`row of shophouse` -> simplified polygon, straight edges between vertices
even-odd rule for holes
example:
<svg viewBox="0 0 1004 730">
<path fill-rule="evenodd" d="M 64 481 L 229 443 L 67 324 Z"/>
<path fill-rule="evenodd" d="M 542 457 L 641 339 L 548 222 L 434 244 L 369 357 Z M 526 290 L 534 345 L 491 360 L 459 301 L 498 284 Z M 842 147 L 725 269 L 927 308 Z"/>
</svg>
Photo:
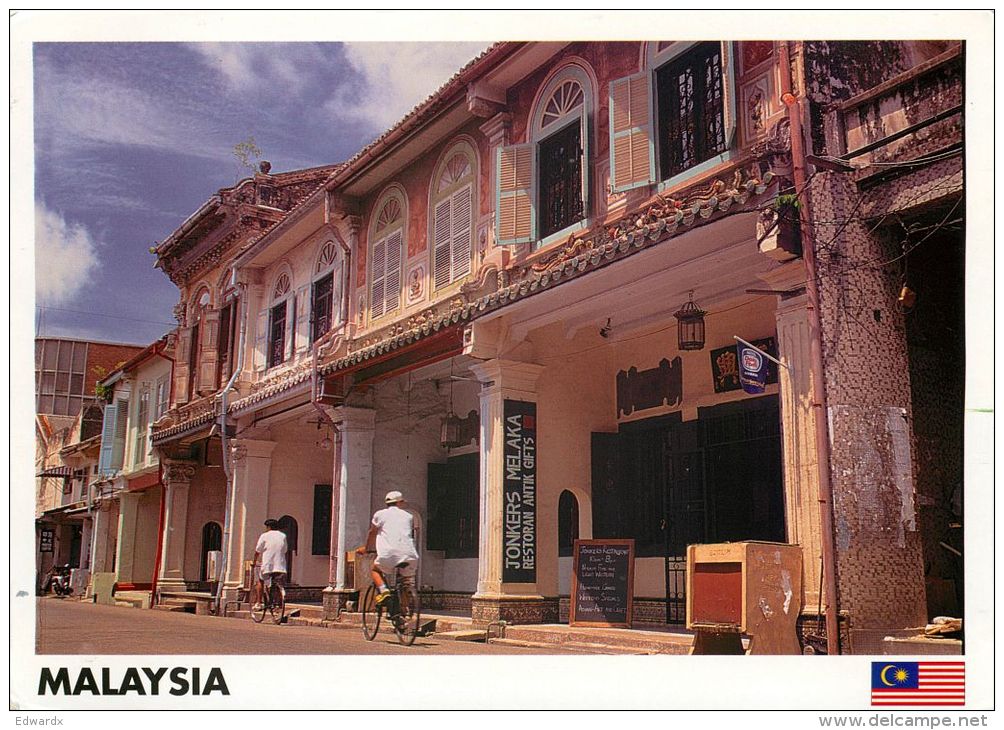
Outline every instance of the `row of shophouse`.
<svg viewBox="0 0 1004 730">
<path fill-rule="evenodd" d="M 117 590 L 146 592 L 153 602 L 180 595 L 234 599 L 265 517 L 277 518 L 289 539 L 291 597 L 322 602 L 333 617 L 353 594 L 352 555 L 387 490 L 401 490 L 419 525 L 420 583 L 431 609 L 465 611 L 480 623 L 566 621 L 575 538 L 633 538 L 635 619 L 653 625 L 684 621 L 687 544 L 760 539 L 801 546 L 804 625 L 830 636 L 830 651 L 874 652 L 881 637 L 962 610 L 963 299 L 965 254 L 963 185 L 964 47 L 956 42 L 503 42 L 488 48 L 391 129 L 343 163 L 276 174 L 264 162 L 256 175 L 214 195 L 154 249 L 158 266 L 179 288 L 178 329 L 138 353 L 103 381 L 103 439 L 78 445 L 96 471 L 90 508 L 93 572 L 115 572 Z M 739 383 L 736 336 L 779 358 L 759 394 L 748 394 Z M 513 489 L 512 437 L 521 436 L 520 488 Z"/>
</svg>

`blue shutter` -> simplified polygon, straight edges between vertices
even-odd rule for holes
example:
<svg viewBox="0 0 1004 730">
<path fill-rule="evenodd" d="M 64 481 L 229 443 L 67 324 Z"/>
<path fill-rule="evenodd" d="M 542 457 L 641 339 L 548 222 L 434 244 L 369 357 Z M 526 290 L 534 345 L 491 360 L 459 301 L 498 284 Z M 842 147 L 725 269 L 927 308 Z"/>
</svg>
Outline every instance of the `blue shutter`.
<svg viewBox="0 0 1004 730">
<path fill-rule="evenodd" d="M 116 429 L 116 423 L 117 407 L 113 404 L 106 404 L 104 408 L 103 420 L 102 435 L 99 459 L 99 474 L 103 476 L 111 476 L 114 472 L 111 465 L 114 437 Z"/>
</svg>

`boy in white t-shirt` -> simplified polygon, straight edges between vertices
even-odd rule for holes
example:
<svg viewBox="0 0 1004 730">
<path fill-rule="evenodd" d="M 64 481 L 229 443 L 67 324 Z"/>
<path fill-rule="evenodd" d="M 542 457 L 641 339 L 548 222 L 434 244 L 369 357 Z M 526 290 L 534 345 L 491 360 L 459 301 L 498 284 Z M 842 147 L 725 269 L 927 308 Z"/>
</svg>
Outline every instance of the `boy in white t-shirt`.
<svg viewBox="0 0 1004 730">
<path fill-rule="evenodd" d="M 415 575 L 419 558 L 414 539 L 414 517 L 403 508 L 405 504 L 402 493 L 398 491 L 390 491 L 385 498 L 386 508 L 374 513 L 366 540 L 366 545 L 357 549 L 357 554 L 376 552 L 377 556 L 373 564 L 371 575 L 374 584 L 379 592 L 376 600 L 378 604 L 382 604 L 390 594 L 384 579 L 384 573 L 397 571 L 402 578 L 410 578 Z"/>
</svg>

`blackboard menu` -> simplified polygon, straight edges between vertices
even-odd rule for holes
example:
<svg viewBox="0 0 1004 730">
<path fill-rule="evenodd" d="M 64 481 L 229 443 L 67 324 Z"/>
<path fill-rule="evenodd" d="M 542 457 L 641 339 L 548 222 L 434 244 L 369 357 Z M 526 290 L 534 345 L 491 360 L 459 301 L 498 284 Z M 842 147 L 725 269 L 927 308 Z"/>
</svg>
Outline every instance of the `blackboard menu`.
<svg viewBox="0 0 1004 730">
<path fill-rule="evenodd" d="M 572 592 L 570 604 L 570 625 L 589 625 L 619 627 L 630 627 L 632 621 L 633 599 L 634 539 L 609 539 L 605 540 L 576 540 L 574 544 L 573 559 Z"/>
</svg>

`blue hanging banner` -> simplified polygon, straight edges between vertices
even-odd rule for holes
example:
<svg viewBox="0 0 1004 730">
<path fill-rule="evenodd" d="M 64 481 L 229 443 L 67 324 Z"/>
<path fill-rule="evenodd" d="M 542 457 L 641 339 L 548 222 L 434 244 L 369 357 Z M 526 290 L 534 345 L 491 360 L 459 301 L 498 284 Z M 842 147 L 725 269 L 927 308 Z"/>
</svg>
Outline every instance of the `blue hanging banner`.
<svg viewBox="0 0 1004 730">
<path fill-rule="evenodd" d="M 767 375 L 767 359 L 755 349 L 742 344 L 737 344 L 739 367 L 740 382 L 744 391 L 750 394 L 760 394 L 764 392 Z"/>
</svg>

